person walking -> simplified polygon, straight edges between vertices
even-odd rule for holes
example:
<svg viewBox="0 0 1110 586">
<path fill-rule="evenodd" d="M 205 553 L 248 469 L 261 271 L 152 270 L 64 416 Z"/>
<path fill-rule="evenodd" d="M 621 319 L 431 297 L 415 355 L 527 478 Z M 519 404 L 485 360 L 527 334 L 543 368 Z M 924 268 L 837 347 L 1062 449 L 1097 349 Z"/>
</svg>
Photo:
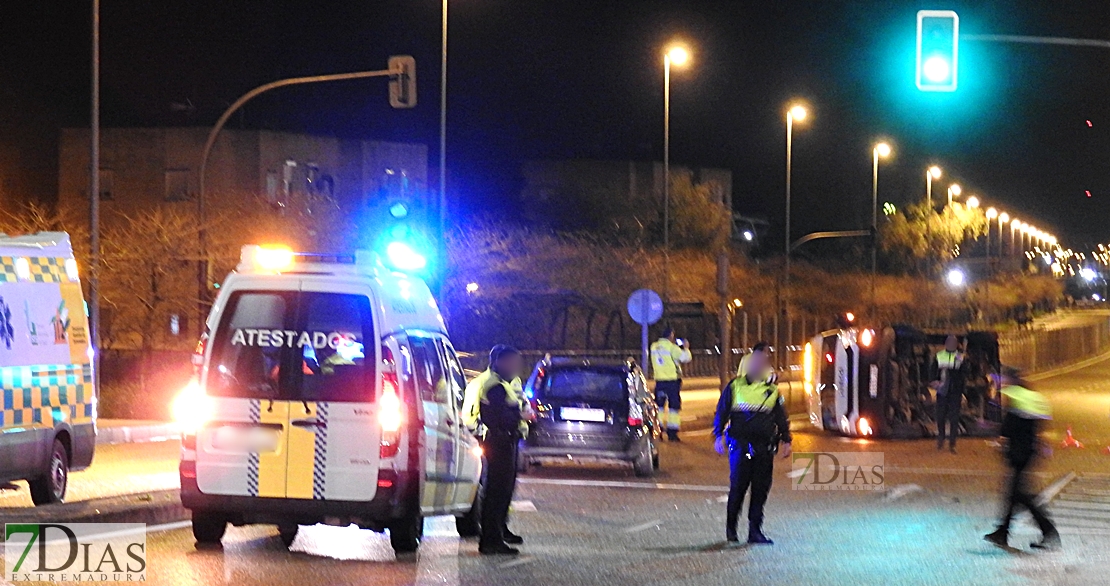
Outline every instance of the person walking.
<svg viewBox="0 0 1110 586">
<path fill-rule="evenodd" d="M 666 409 L 666 424 L 668 441 L 679 442 L 681 399 L 682 371 L 681 364 L 689 363 L 692 359 L 692 354 L 685 346 L 682 340 L 676 340 L 674 329 L 668 326 L 663 332 L 663 336 L 651 345 L 650 350 L 653 377 L 656 382 L 655 390 L 656 404 L 661 412 Z"/>
<path fill-rule="evenodd" d="M 481 388 L 479 399 L 480 424 L 486 428 L 482 445 L 487 467 L 481 510 L 481 533 L 478 551 L 484 555 L 516 555 L 520 551 L 509 546 L 507 539 L 521 544 L 524 539 L 507 532 L 507 518 L 516 484 L 518 443 L 521 437 L 522 409 L 513 381 L 519 377 L 523 369 L 523 359 L 519 351 L 511 347 L 500 345 L 491 350 L 489 375 Z"/>
<path fill-rule="evenodd" d="M 1005 440 L 1005 460 L 1010 472 L 1002 517 L 996 530 L 983 538 L 1000 547 L 1008 547 L 1009 528 L 1017 506 L 1025 507 L 1032 515 L 1042 534 L 1040 541 L 1029 544 L 1035 549 L 1054 550 L 1061 548 L 1060 535 L 1045 509 L 1028 489 L 1028 469 L 1035 459 L 1039 446 L 1039 437 L 1045 421 L 1051 420 L 1051 406 L 1042 394 L 1028 388 L 1019 371 L 1006 367 L 997 379 L 997 383 L 1007 404 L 999 435 Z"/>
<path fill-rule="evenodd" d="M 745 496 L 750 486 L 751 494 L 748 511 L 749 524 L 747 542 L 754 544 L 774 544 L 762 531 L 765 504 L 772 484 L 774 456 L 782 444 L 782 458 L 790 458 L 792 438 L 783 400 L 779 393 L 770 364 L 769 346 L 761 341 L 754 346 L 746 364 L 745 373 L 729 382 L 722 390 L 716 411 L 713 433 L 717 452 L 723 455 L 727 450 L 730 466 L 730 484 L 726 514 L 726 540 L 738 543 L 737 524 Z"/>
<path fill-rule="evenodd" d="M 942 449 L 947 434 L 949 443 L 949 451 L 955 454 L 962 403 L 966 381 L 965 356 L 959 350 L 958 338 L 954 335 L 949 335 L 946 339 L 944 349 L 937 354 L 932 366 L 931 388 L 936 391 L 935 408 L 935 419 L 937 427 L 937 451 Z"/>
</svg>

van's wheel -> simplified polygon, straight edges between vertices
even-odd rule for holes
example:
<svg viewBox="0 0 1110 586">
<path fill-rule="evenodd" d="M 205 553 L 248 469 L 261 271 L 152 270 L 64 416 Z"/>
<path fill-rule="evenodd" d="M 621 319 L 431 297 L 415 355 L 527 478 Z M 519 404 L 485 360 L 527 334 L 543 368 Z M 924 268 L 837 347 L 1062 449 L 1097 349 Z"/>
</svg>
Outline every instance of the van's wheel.
<svg viewBox="0 0 1110 586">
<path fill-rule="evenodd" d="M 651 454 L 652 468 L 655 470 L 659 470 L 660 466 L 660 457 L 657 446 L 654 442 L 651 442 Z"/>
<path fill-rule="evenodd" d="M 418 512 L 408 517 L 396 521 L 389 526 L 389 532 L 391 545 L 396 554 L 408 553 L 412 553 L 417 550 L 423 530 L 423 519 Z"/>
<path fill-rule="evenodd" d="M 44 475 L 29 482 L 31 499 L 35 505 L 44 505 L 63 502 L 67 488 L 69 472 L 69 459 L 67 451 L 61 441 L 55 439 L 53 445 L 48 467 Z"/>
<path fill-rule="evenodd" d="M 481 536 L 481 499 L 483 487 L 479 486 L 474 498 L 471 509 L 463 516 L 456 517 L 456 526 L 459 536 L 464 538 Z"/>
<path fill-rule="evenodd" d="M 283 523 L 278 525 L 278 529 L 280 538 L 285 547 L 289 549 L 295 540 L 299 530 L 299 525 L 295 523 Z"/>
<path fill-rule="evenodd" d="M 651 445 L 649 444 L 633 462 L 633 466 L 636 476 L 641 477 L 649 477 L 654 475 L 655 470 L 654 459 L 652 456 Z"/>
<path fill-rule="evenodd" d="M 203 511 L 192 511 L 192 531 L 198 547 L 218 545 L 225 533 L 227 524 L 226 518 L 221 515 Z"/>
</svg>

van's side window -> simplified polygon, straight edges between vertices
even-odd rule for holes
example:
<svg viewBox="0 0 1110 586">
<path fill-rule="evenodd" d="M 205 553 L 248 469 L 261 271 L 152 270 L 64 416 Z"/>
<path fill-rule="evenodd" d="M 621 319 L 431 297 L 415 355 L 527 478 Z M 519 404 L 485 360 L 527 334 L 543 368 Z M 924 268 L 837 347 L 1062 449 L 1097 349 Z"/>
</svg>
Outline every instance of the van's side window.
<svg viewBox="0 0 1110 586">
<path fill-rule="evenodd" d="M 230 298 L 217 334 L 214 340 L 213 358 L 209 372 L 207 390 L 216 396 L 263 398 L 279 398 L 279 384 L 282 362 L 282 346 L 269 343 L 272 332 L 286 330 L 289 310 L 295 299 L 295 292 L 238 292 Z M 261 331 L 267 333 L 264 341 L 260 335 Z"/>
<path fill-rule="evenodd" d="M 464 399 L 464 395 L 466 384 L 466 380 L 461 365 L 455 352 L 449 343 L 441 340 L 439 344 L 442 353 L 444 357 L 448 372 L 448 380 L 450 387 L 450 391 L 453 396 L 455 403 L 461 408 Z"/>
<path fill-rule="evenodd" d="M 293 343 L 289 349 L 300 357 L 299 372 L 291 373 L 297 382 L 292 384 L 294 399 L 306 401 L 337 401 L 368 402 L 373 400 L 373 348 L 366 349 L 366 339 L 372 339 L 371 310 L 368 296 L 362 295 L 324 293 L 302 293 L 300 297 L 301 331 L 311 336 L 311 343 Z"/>
<path fill-rule="evenodd" d="M 449 395 L 449 385 L 441 363 L 435 341 L 431 338 L 410 335 L 408 339 L 412 351 L 414 366 L 414 377 L 421 400 L 447 404 L 451 403 Z"/>
</svg>

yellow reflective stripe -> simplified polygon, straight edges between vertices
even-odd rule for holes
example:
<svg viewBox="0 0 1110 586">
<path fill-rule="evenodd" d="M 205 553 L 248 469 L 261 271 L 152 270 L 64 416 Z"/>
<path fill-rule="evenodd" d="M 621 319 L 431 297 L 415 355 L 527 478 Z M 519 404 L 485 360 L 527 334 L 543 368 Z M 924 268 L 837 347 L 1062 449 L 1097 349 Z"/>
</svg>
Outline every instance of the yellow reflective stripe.
<svg viewBox="0 0 1110 586">
<path fill-rule="evenodd" d="M 760 411 L 770 411 L 779 401 L 779 394 L 777 388 L 764 383 L 744 384 L 741 378 L 732 383 L 733 402 L 732 409 L 737 410 Z M 766 395 L 768 390 L 772 391 L 770 396 Z"/>
<path fill-rule="evenodd" d="M 313 427 L 300 427 L 292 425 L 292 420 L 310 419 L 316 416 L 316 402 L 308 402 L 308 413 L 305 412 L 305 404 L 299 402 L 292 402 L 288 405 L 289 413 L 288 438 L 287 479 L 286 498 L 313 499 L 313 476 L 315 456 L 315 444 L 316 434 Z"/>
<path fill-rule="evenodd" d="M 273 452 L 265 452 L 259 453 L 258 468 L 258 497 L 276 497 L 281 498 L 286 496 L 287 456 L 285 446 L 280 441 L 277 450 Z M 283 401 L 274 401 L 271 407 L 269 400 L 261 400 L 260 423 L 280 425 L 284 428 L 288 428 L 290 403 Z"/>
</svg>

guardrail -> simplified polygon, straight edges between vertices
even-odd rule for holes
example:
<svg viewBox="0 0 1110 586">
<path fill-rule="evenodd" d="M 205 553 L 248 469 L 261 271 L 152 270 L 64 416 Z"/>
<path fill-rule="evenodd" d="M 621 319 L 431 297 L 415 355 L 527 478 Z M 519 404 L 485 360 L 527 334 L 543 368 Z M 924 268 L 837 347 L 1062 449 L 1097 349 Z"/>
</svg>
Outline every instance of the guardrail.
<svg viewBox="0 0 1110 586">
<path fill-rule="evenodd" d="M 1096 323 L 1058 329 L 1009 332 L 999 337 L 1001 363 L 1032 373 L 1058 367 L 1110 351 L 1110 318 Z"/>
</svg>

